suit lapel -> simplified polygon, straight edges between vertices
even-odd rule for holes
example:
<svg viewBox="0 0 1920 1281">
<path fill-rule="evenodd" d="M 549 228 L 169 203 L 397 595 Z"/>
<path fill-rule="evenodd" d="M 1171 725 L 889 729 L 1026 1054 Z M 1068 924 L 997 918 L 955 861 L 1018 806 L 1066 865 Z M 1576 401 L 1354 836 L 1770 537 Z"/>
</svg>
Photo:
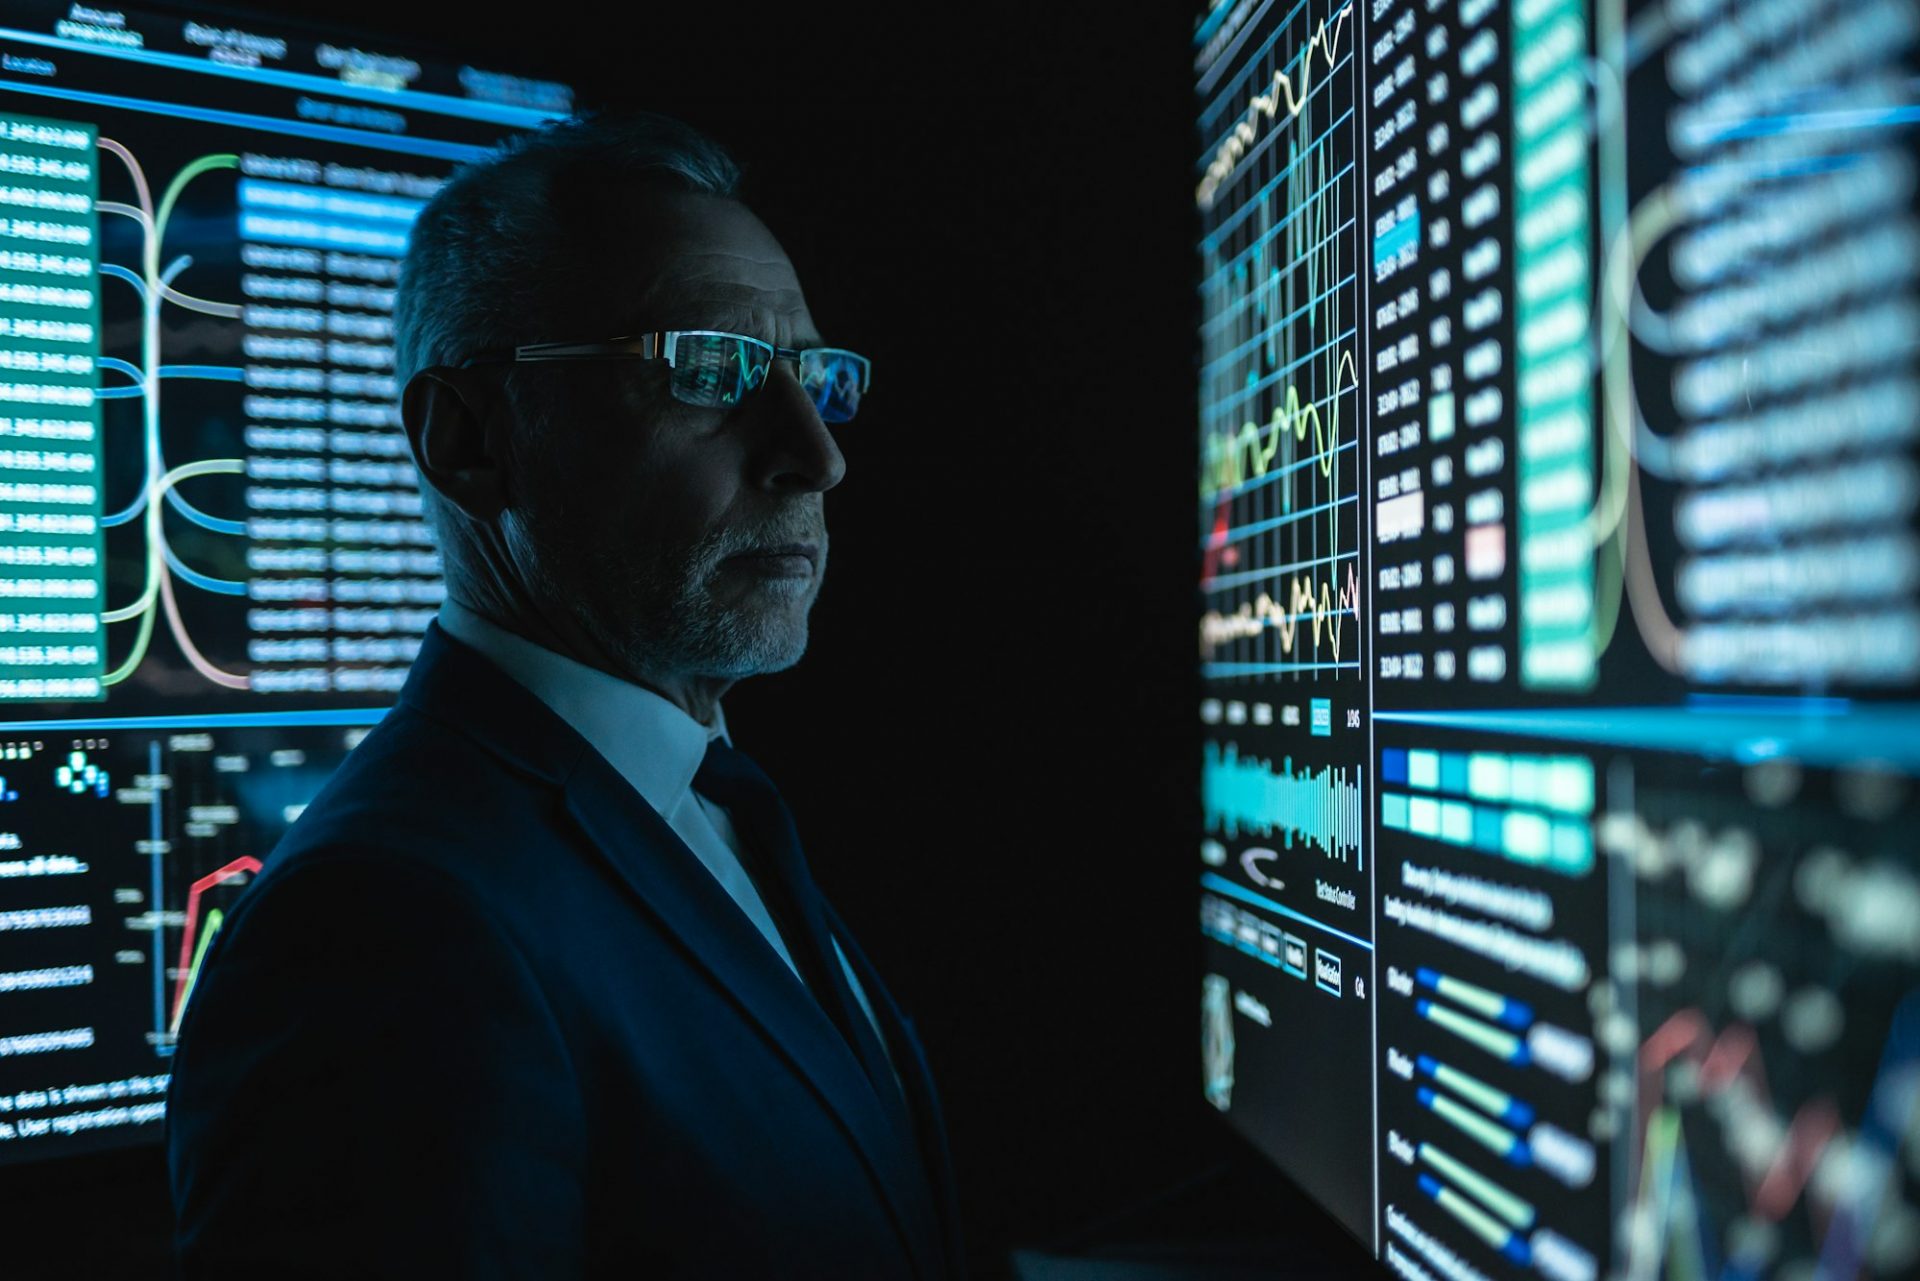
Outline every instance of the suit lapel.
<svg viewBox="0 0 1920 1281">
<path fill-rule="evenodd" d="M 488 659 L 449 637 L 436 622 L 429 626 L 399 702 L 474 739 L 517 768 L 564 788 L 569 813 L 587 838 L 654 918 L 760 1031 L 833 1114 L 862 1158 L 921 1275 L 934 1278 L 944 1271 L 934 1253 L 937 1228 L 926 1195 L 927 1177 L 885 1115 L 854 1052 L 812 996 L 725 891 L 659 815 L 563 718 Z M 850 940 L 836 927 L 851 955 Z"/>
<path fill-rule="evenodd" d="M 857 1057 L 814 998 L 735 903 L 660 816 L 598 753 L 589 751 L 567 781 L 566 794 L 571 815 L 631 889 L 746 1016 L 753 1021 L 834 1114 L 862 1156 L 923 1274 L 938 1275 L 929 1265 L 927 1208 L 919 1192 L 927 1183 L 889 1122 Z"/>
<path fill-rule="evenodd" d="M 913 1023 L 902 1011 L 833 908 L 822 899 L 829 926 L 840 943 L 873 1008 L 888 1044 L 892 1046 L 898 1071 L 908 1091 L 907 1105 L 911 1111 L 928 1180 L 944 1223 L 949 1271 L 954 1278 L 966 1275 L 956 1186 L 945 1124 L 931 1070 Z"/>
</svg>

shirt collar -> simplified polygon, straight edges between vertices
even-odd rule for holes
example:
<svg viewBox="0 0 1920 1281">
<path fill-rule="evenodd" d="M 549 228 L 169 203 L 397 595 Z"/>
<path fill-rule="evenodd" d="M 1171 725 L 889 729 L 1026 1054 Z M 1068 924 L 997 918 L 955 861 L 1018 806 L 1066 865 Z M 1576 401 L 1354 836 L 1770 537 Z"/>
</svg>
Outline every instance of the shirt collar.
<svg viewBox="0 0 1920 1281">
<path fill-rule="evenodd" d="M 481 653 L 543 701 L 588 741 L 660 815 L 670 816 L 684 800 L 712 739 L 728 740 L 723 712 L 716 702 L 712 726 L 703 725 L 671 701 L 650 690 L 560 654 L 505 629 L 448 597 L 441 602 L 438 621 L 449 635 Z"/>
</svg>

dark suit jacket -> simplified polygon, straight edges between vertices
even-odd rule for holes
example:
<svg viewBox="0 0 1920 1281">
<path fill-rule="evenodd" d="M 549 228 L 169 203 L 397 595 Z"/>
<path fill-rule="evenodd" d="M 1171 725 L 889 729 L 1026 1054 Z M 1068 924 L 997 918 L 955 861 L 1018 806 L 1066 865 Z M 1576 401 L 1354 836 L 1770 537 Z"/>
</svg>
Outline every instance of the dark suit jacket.
<svg viewBox="0 0 1920 1281">
<path fill-rule="evenodd" d="M 598 1278 L 946 1278 L 962 1271 L 951 1177 L 934 1088 L 915 1033 L 836 917 L 831 923 L 870 998 L 907 1092 L 916 1134 L 889 1125 L 855 1054 L 815 1000 L 664 821 L 588 743 L 531 692 L 433 624 L 395 708 L 358 746 L 285 837 L 211 943 L 181 1028 L 166 1122 L 179 1254 L 187 1277 Z"/>
</svg>

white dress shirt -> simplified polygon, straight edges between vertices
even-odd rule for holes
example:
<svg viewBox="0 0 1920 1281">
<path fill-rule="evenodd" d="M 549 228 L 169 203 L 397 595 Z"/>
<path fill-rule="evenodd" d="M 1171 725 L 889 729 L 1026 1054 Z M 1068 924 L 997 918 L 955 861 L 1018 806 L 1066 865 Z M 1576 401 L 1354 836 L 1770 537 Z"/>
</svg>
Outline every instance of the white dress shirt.
<svg viewBox="0 0 1920 1281">
<path fill-rule="evenodd" d="M 437 621 L 450 636 L 481 653 L 536 696 L 586 739 L 666 822 L 720 884 L 792 972 L 805 984 L 786 944 L 741 861 L 741 843 L 726 809 L 695 792 L 691 785 L 713 738 L 729 742 L 721 709 L 716 703 L 712 727 L 703 725 L 671 701 L 643 687 L 567 657 L 502 628 L 448 597 L 441 604 Z M 849 985 L 891 1061 L 892 1054 L 866 994 L 836 937 L 833 947 Z"/>
</svg>

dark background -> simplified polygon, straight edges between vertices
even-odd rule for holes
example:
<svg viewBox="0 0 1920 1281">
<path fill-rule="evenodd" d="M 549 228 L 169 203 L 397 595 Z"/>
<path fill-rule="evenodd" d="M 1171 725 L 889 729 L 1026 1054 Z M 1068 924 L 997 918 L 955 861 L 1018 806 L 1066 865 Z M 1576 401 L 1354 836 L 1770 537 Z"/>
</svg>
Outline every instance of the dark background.
<svg viewBox="0 0 1920 1281">
<path fill-rule="evenodd" d="M 849 475 L 828 501 L 834 556 L 804 664 L 728 695 L 729 725 L 790 798 L 819 879 L 918 1023 L 941 1084 L 977 1266 L 992 1277 L 1009 1244 L 1083 1246 L 1160 1234 L 1256 1232 L 1293 1241 L 1288 1251 L 1358 1266 L 1347 1240 L 1233 1139 L 1201 1100 L 1198 1072 L 1196 518 L 1190 8 L 1181 4 L 1075 6 L 1051 3 L 547 6 L 519 17 L 473 5 L 461 19 L 411 4 L 282 0 L 271 11 L 387 49 L 442 51 L 479 66 L 573 82 L 584 105 L 635 105 L 676 114 L 716 136 L 744 162 L 751 202 L 788 246 L 824 332 L 874 358 L 874 391 L 842 439 Z M 10 1249 L 56 1240 L 66 1263 L 48 1276 L 164 1276 L 168 1214 L 161 1154 L 154 1149 L 4 1174 Z M 243 24 L 247 10 L 192 5 Z"/>
</svg>

